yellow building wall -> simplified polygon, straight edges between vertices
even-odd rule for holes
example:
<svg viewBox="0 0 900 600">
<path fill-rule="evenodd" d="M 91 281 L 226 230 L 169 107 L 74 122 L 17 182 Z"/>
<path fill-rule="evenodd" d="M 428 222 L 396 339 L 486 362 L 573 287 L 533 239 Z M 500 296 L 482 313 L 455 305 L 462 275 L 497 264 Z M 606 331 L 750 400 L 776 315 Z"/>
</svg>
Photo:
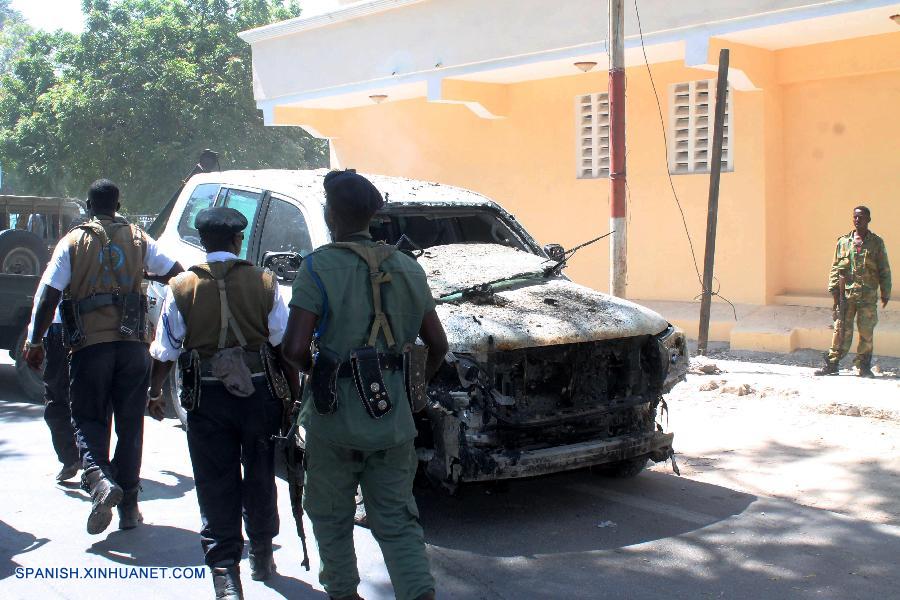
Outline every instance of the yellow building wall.
<svg viewBox="0 0 900 600">
<path fill-rule="evenodd" d="M 723 295 L 735 302 L 764 305 L 783 292 L 822 291 L 834 238 L 850 227 L 849 212 L 853 205 L 865 201 L 874 212 L 873 229 L 885 237 L 890 248 L 900 248 L 900 203 L 896 202 L 900 183 L 900 120 L 895 116 L 900 106 L 900 65 L 884 53 L 900 56 L 900 33 L 775 52 L 713 40 L 709 52 L 713 63 L 722 44 L 732 49 L 731 65 L 746 72 L 759 90 L 732 93 L 733 172 L 722 174 L 715 272 Z M 445 82 L 444 98 L 475 97 L 506 116 L 497 120 L 480 119 L 464 106 L 411 100 L 337 111 L 279 108 L 274 115 L 278 123 L 310 125 L 330 139 L 339 165 L 376 173 L 439 181 L 475 190 L 493 198 L 514 214 L 541 243 L 557 242 L 569 247 L 608 231 L 608 181 L 576 179 L 575 97 L 607 90 L 607 74 L 596 72 L 504 86 Z M 657 103 L 645 67 L 628 68 L 627 114 L 629 201 L 628 297 L 691 301 L 700 291 L 680 215 L 671 191 Z M 672 176 L 694 245 L 697 262 L 702 268 L 709 177 L 697 174 Z M 567 271 L 575 280 L 600 290 L 608 289 L 608 246 L 604 242 L 579 252 Z M 714 78 L 715 74 L 675 62 L 651 65 L 668 130 L 669 84 Z M 832 72 L 821 66 L 834 59 Z"/>
</svg>

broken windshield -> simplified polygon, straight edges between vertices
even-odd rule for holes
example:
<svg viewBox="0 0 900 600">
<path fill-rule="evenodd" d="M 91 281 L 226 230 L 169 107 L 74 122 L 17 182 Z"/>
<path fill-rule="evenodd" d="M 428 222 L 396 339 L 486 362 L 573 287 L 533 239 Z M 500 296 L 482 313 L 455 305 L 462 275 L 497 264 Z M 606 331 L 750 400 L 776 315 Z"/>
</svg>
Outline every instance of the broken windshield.
<svg viewBox="0 0 900 600">
<path fill-rule="evenodd" d="M 459 207 L 409 206 L 397 207 L 389 204 L 386 209 L 375 216 L 369 228 L 374 240 L 382 240 L 390 244 L 396 244 L 404 234 L 419 250 L 438 246 L 456 244 L 494 244 L 525 251 L 531 251 L 529 245 L 496 212 L 484 207 Z"/>
</svg>

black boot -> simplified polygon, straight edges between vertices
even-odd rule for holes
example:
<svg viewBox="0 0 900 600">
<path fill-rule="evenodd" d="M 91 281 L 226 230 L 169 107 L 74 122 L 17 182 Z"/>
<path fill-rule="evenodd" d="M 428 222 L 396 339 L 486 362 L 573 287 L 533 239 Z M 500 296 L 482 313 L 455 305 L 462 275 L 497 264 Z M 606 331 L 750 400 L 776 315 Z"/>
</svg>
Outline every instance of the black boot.
<svg viewBox="0 0 900 600">
<path fill-rule="evenodd" d="M 815 371 L 814 373 L 816 376 L 837 375 L 839 374 L 838 364 L 834 362 L 826 360 L 825 364 L 822 368 Z"/>
<path fill-rule="evenodd" d="M 235 564 L 227 567 L 212 567 L 215 595 L 216 600 L 243 600 L 243 595 L 240 577 L 239 565 Z"/>
<path fill-rule="evenodd" d="M 867 356 L 867 357 L 859 359 L 857 364 L 858 372 L 858 377 L 869 378 L 874 378 L 875 376 L 871 369 L 871 356 Z"/>
<path fill-rule="evenodd" d="M 264 581 L 269 579 L 276 570 L 271 543 L 265 544 L 255 544 L 251 542 L 249 553 L 249 559 L 251 571 L 251 579 L 258 581 Z"/>
<path fill-rule="evenodd" d="M 76 460 L 76 461 L 70 464 L 64 465 L 60 471 L 55 478 L 57 482 L 63 482 L 68 480 L 74 477 L 78 472 L 81 466 L 80 461 Z"/>
<path fill-rule="evenodd" d="M 140 491 L 140 487 L 138 487 L 124 492 L 122 500 L 117 507 L 119 518 L 119 530 L 125 530 L 135 528 L 144 521 L 138 507 L 138 496 Z"/>
<path fill-rule="evenodd" d="M 87 521 L 87 533 L 94 535 L 103 532 L 109 525 L 112 518 L 112 508 L 122 500 L 123 494 L 122 488 L 108 478 L 99 467 L 95 466 L 84 472 L 81 486 L 90 492 L 92 500 L 92 508 Z"/>
</svg>

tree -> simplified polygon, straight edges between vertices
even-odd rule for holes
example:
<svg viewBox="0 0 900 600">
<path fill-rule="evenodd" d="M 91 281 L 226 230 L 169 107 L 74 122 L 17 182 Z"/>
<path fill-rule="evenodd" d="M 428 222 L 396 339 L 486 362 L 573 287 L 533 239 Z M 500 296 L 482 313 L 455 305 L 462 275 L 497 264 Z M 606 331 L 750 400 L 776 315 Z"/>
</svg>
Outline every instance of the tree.
<svg viewBox="0 0 900 600">
<path fill-rule="evenodd" d="M 237 32 L 300 14 L 296 1 L 286 6 L 278 0 L 83 0 L 86 30 L 80 35 L 38 32 L 29 37 L 9 72 L 0 82 L 0 159 L 19 193 L 83 196 L 90 181 L 102 176 L 115 180 L 122 190 L 123 204 L 131 212 L 157 212 L 204 147 L 218 150 L 223 168 L 309 168 L 326 164 L 327 146 L 299 129 L 265 127 L 252 97 L 250 47 L 237 37 Z"/>
<path fill-rule="evenodd" d="M 14 57 L 23 46 L 28 35 L 32 33 L 31 29 L 19 13 L 10 7 L 11 0 L 0 0 L 0 75 L 7 73 Z"/>
</svg>

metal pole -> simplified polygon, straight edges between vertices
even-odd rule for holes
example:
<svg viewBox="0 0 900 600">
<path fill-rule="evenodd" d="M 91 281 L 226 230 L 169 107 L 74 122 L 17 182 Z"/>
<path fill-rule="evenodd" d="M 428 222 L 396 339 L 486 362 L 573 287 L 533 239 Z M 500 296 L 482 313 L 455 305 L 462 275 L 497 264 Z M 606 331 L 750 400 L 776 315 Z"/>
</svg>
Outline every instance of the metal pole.
<svg viewBox="0 0 900 600">
<path fill-rule="evenodd" d="M 729 49 L 720 49 L 716 94 L 715 115 L 712 153 L 710 159 L 710 180 L 703 280 L 698 339 L 698 354 L 705 355 L 707 350 L 711 304 L 711 291 L 714 267 L 718 204 L 725 114 L 727 100 L 726 95 L 728 83 Z"/>
<path fill-rule="evenodd" d="M 627 275 L 626 184 L 625 96 L 624 43 L 624 0 L 609 0 L 609 25 L 608 36 L 610 52 L 609 81 L 608 85 L 610 130 L 609 142 L 610 152 L 610 230 L 615 231 L 610 239 L 610 294 L 625 298 Z"/>
</svg>

